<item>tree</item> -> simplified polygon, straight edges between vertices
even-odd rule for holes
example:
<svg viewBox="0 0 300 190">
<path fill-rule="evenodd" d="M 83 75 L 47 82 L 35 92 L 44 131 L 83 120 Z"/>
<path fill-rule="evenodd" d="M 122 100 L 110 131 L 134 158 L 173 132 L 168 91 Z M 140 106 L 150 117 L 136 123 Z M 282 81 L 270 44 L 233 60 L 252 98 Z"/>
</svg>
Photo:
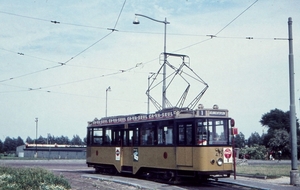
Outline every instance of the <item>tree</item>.
<svg viewBox="0 0 300 190">
<path fill-rule="evenodd" d="M 81 139 L 78 135 L 73 135 L 73 139 L 71 141 L 71 145 L 83 145 L 83 141 Z"/>
<path fill-rule="evenodd" d="M 261 119 L 260 122 L 263 126 L 266 126 L 270 129 L 268 130 L 285 129 L 288 133 L 290 130 L 290 126 L 289 111 L 285 112 L 276 108 L 277 109 L 272 110 L 268 113 L 264 114 Z M 297 129 L 299 126 L 299 122 L 297 125 Z"/>
<path fill-rule="evenodd" d="M 1 139 L 0 140 L 0 153 L 3 153 L 4 152 L 3 147 L 3 143 Z"/>
<path fill-rule="evenodd" d="M 17 147 L 25 144 L 23 140 L 19 135 L 18 138 L 14 141 L 16 141 L 16 145 Z"/>
<path fill-rule="evenodd" d="M 36 140 L 37 145 L 38 144 L 47 144 L 47 138 L 45 138 L 41 136 Z"/>
<path fill-rule="evenodd" d="M 248 143 L 247 143 L 249 147 L 253 146 L 255 144 L 260 145 L 264 144 L 262 142 L 262 138 L 260 136 L 257 132 L 253 132 L 255 133 L 251 133 L 251 135 L 248 139 Z"/>
<path fill-rule="evenodd" d="M 245 146 L 245 138 L 244 134 L 240 132 L 238 135 L 237 134 L 234 140 L 235 146 L 237 148 L 241 148 Z"/>
<path fill-rule="evenodd" d="M 290 154 L 290 144 L 289 140 L 290 124 L 290 111 L 284 112 L 283 111 L 278 109 L 275 109 L 263 115 L 260 121 L 260 123 L 264 126 L 268 128 L 267 133 L 263 135 L 263 144 L 272 151 L 275 151 L 282 150 L 283 154 L 288 155 Z M 298 138 L 299 140 L 299 123 L 297 118 L 296 123 L 296 125 Z M 298 153 L 299 151 L 299 146 L 298 148 Z"/>
<path fill-rule="evenodd" d="M 34 140 L 32 139 L 28 136 L 26 139 L 26 143 L 30 144 L 34 144 Z"/>
<path fill-rule="evenodd" d="M 70 144 L 70 141 L 68 137 L 67 136 L 63 136 L 63 134 L 61 137 L 57 137 L 56 139 L 56 143 L 59 144 Z"/>
<path fill-rule="evenodd" d="M 11 137 L 6 137 L 4 142 L 3 144 L 3 148 L 4 152 L 8 152 L 15 151 L 15 147 L 16 147 L 14 143 L 13 139 L 9 138 Z"/>
<path fill-rule="evenodd" d="M 269 148 L 270 147 L 273 147 L 273 150 L 277 150 L 277 151 L 281 150 L 283 152 L 290 152 L 289 140 L 289 136 L 288 132 L 282 129 L 277 129 L 279 130 L 274 130 L 273 137 L 271 137 L 268 143 Z"/>
</svg>

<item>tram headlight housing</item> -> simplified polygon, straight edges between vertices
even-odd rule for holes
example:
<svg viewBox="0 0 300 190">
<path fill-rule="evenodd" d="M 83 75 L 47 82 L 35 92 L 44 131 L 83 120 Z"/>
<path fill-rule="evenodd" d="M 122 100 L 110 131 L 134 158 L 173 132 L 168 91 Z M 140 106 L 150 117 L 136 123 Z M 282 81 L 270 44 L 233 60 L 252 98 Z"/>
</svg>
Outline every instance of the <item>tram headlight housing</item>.
<svg viewBox="0 0 300 190">
<path fill-rule="evenodd" d="M 217 161 L 217 165 L 220 166 L 222 166 L 223 162 L 223 159 L 221 158 L 220 157 Z"/>
</svg>

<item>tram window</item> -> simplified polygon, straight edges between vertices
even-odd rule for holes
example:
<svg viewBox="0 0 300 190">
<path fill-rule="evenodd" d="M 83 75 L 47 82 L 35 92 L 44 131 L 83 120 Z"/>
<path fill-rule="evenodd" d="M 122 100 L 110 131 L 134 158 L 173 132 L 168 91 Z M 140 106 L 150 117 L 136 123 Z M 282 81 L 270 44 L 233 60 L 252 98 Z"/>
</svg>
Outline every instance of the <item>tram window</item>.
<svg viewBox="0 0 300 190">
<path fill-rule="evenodd" d="M 167 127 L 167 131 L 165 132 L 166 136 L 166 144 L 170 145 L 173 144 L 173 128 L 171 127 Z"/>
<path fill-rule="evenodd" d="M 134 131 L 133 130 L 129 130 L 129 137 L 128 135 L 129 139 L 129 145 L 132 146 L 133 146 L 133 137 Z"/>
<path fill-rule="evenodd" d="M 105 140 L 104 138 L 105 142 L 104 143 L 108 145 L 112 144 L 111 143 L 111 138 L 112 136 L 111 129 L 106 129 L 105 134 Z"/>
<path fill-rule="evenodd" d="M 117 130 L 113 130 L 112 135 L 112 143 L 110 144 L 114 145 L 121 146 L 121 139 L 122 141 L 121 136 L 121 131 Z"/>
<path fill-rule="evenodd" d="M 94 128 L 93 131 L 93 144 L 102 145 L 103 143 L 103 129 L 101 128 Z"/>
<path fill-rule="evenodd" d="M 87 145 L 91 145 L 92 144 L 93 134 L 93 128 L 88 128 L 87 137 Z"/>
<path fill-rule="evenodd" d="M 192 140 L 192 124 L 187 124 L 186 127 L 186 144 L 188 145 L 192 145 L 193 141 Z"/>
<path fill-rule="evenodd" d="M 103 129 L 101 128 L 94 128 L 94 132 L 93 136 L 102 136 L 103 134 Z"/>
<path fill-rule="evenodd" d="M 128 132 L 129 131 L 125 130 L 123 132 L 123 146 L 127 146 L 128 144 L 128 138 L 127 140 L 128 136 Z"/>
<path fill-rule="evenodd" d="M 185 133 L 184 126 L 185 125 L 180 125 L 178 126 L 179 134 L 178 132 L 179 138 L 179 145 L 184 145 L 185 143 L 185 136 L 184 131 Z"/>
<path fill-rule="evenodd" d="M 134 146 L 138 146 L 139 144 L 139 128 L 136 128 L 135 132 L 134 133 L 133 140 L 133 144 Z"/>
<path fill-rule="evenodd" d="M 152 123 L 144 123 L 141 128 L 141 145 L 154 145 L 154 144 L 156 140 L 154 133 L 155 127 Z"/>
<path fill-rule="evenodd" d="M 170 124 L 170 126 L 162 126 L 158 127 L 157 133 L 158 143 L 160 145 L 172 145 L 173 143 L 173 128 Z"/>
<path fill-rule="evenodd" d="M 184 124 L 179 124 L 178 127 L 178 144 L 181 145 L 192 145 L 193 143 L 193 131 L 192 133 L 193 125 L 190 123 L 182 123 Z"/>
<path fill-rule="evenodd" d="M 130 129 L 129 132 L 129 137 L 128 135 L 130 146 L 138 146 L 139 144 L 139 128 L 138 128 L 140 124 L 129 124 L 128 127 Z"/>
<path fill-rule="evenodd" d="M 212 144 L 228 144 L 228 124 L 227 120 L 221 119 L 209 119 L 208 125 L 210 133 L 209 139 L 209 143 Z"/>
<path fill-rule="evenodd" d="M 208 135 L 207 125 L 206 125 L 207 123 L 202 120 L 200 120 L 199 122 L 198 120 L 198 124 L 196 130 L 196 145 L 207 145 L 208 139 L 209 133 Z"/>
</svg>

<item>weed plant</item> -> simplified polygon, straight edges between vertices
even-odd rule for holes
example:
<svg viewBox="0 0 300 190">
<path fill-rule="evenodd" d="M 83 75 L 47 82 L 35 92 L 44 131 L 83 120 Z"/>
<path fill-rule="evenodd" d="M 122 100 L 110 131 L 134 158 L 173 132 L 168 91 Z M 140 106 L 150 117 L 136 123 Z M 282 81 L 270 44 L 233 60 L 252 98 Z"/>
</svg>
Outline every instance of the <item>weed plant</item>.
<svg viewBox="0 0 300 190">
<path fill-rule="evenodd" d="M 0 166 L 0 190 L 62 190 L 71 189 L 71 187 L 67 180 L 62 177 L 64 176 L 57 176 L 50 172 L 44 169 L 38 168 L 18 168 L 6 167 Z"/>
</svg>

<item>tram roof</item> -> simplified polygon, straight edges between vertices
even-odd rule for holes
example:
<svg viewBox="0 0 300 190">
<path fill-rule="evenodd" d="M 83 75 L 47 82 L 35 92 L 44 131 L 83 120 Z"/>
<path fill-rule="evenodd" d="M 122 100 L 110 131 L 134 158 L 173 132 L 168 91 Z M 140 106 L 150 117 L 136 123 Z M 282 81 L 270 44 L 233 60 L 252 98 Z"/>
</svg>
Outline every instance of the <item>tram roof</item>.
<svg viewBox="0 0 300 190">
<path fill-rule="evenodd" d="M 88 123 L 88 127 L 96 126 L 111 125 L 129 123 L 136 123 L 148 121 L 154 121 L 165 120 L 174 119 L 195 118 L 228 118 L 228 110 L 226 109 L 218 109 L 218 107 L 215 107 L 210 109 L 204 108 L 193 110 L 186 108 L 170 108 L 158 111 L 154 113 L 148 114 L 139 113 L 141 114 L 122 115 L 105 117 L 104 117 L 100 119 L 95 118 L 93 121 L 89 121 Z"/>
</svg>

